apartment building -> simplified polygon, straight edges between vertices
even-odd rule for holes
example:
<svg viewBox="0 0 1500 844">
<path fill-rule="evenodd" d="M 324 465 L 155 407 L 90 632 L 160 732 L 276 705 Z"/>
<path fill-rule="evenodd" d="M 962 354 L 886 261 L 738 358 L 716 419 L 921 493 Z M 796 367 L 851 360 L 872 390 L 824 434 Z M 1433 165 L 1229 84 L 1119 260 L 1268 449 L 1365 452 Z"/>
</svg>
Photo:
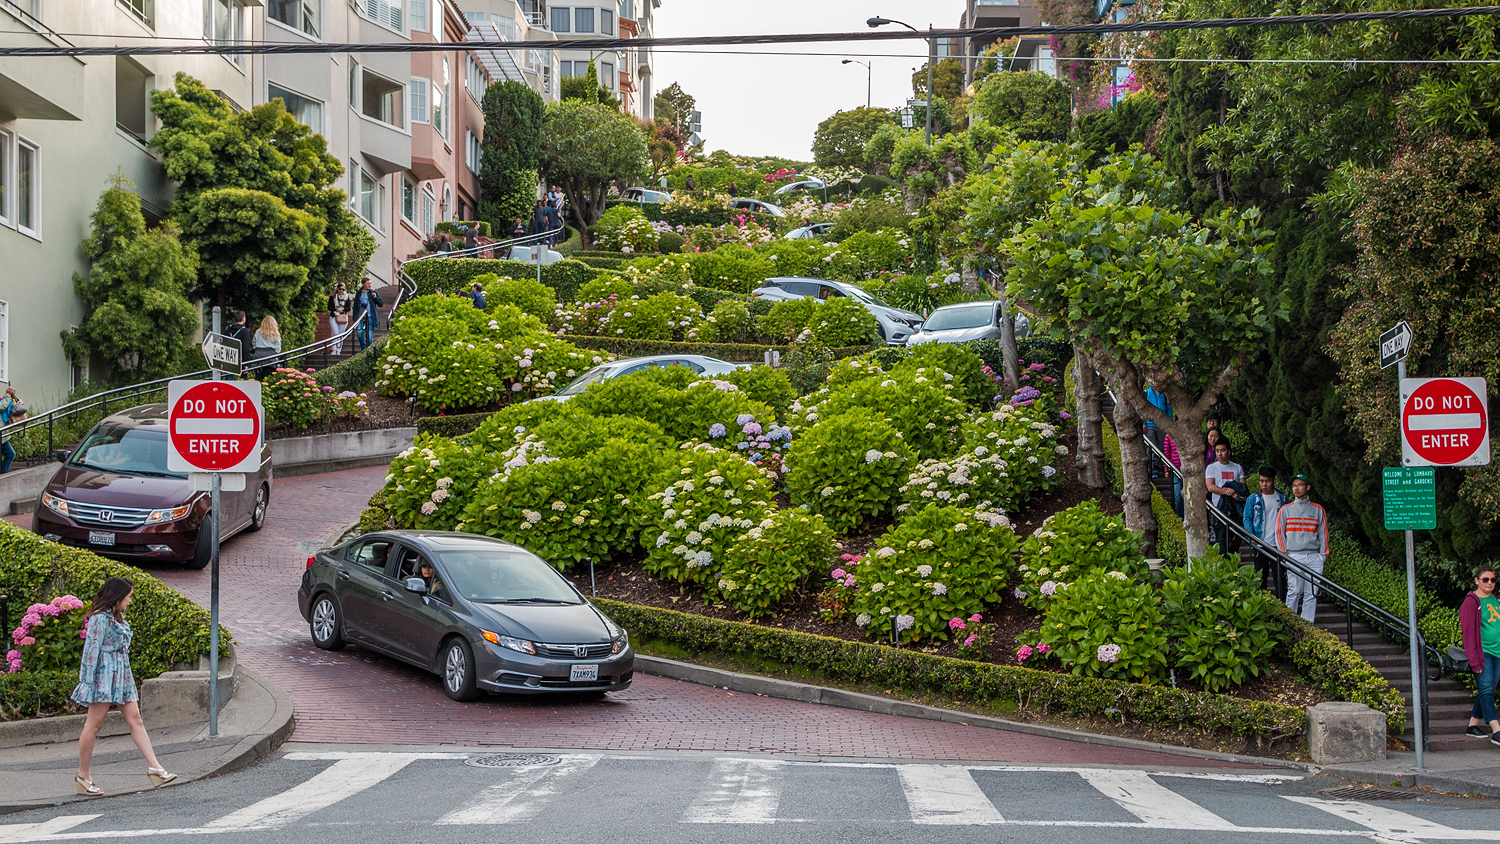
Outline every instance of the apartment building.
<svg viewBox="0 0 1500 844">
<path fill-rule="evenodd" d="M 542 0 L 462 0 L 465 15 L 470 25 L 468 40 L 475 42 L 536 42 L 540 44 L 556 40 L 557 36 L 548 28 L 547 14 Z M 493 81 L 516 81 L 527 85 L 547 102 L 555 102 L 559 98 L 558 85 L 560 67 L 556 51 L 542 47 L 524 49 L 476 50 L 475 54 Z"/>
<path fill-rule="evenodd" d="M 551 31 L 559 40 L 635 38 L 652 37 L 654 12 L 660 5 L 660 0 L 623 0 L 617 4 L 609 4 L 607 0 L 561 0 L 546 7 L 546 20 Z M 625 111 L 637 117 L 652 119 L 654 94 L 650 51 L 635 49 L 605 49 L 601 50 L 557 50 L 561 77 L 586 75 L 590 60 L 595 63 L 600 84 L 619 98 Z"/>
<path fill-rule="evenodd" d="M 958 28 L 983 28 L 1033 26 L 1043 23 L 1039 9 L 1033 0 L 967 0 L 966 7 L 959 20 Z M 1024 60 L 1026 69 L 1042 70 L 1055 75 L 1051 62 L 1050 38 L 1043 36 L 1027 36 L 1022 38 L 1016 58 Z M 996 42 L 994 35 L 967 39 L 959 46 L 959 52 L 964 56 L 965 80 L 972 80 L 977 56 Z"/>
<path fill-rule="evenodd" d="M 85 314 L 73 288 L 72 274 L 88 271 L 81 248 L 97 200 L 117 171 L 132 181 L 152 222 L 166 212 L 174 189 L 147 143 L 157 127 L 148 105 L 151 90 L 172 85 L 176 72 L 188 72 L 240 109 L 257 102 L 253 60 L 246 56 L 187 56 L 0 58 L 0 285 L 0 381 L 13 384 L 35 407 L 54 406 L 88 376 L 87 367 L 74 367 L 63 353 L 58 333 L 76 326 Z M 101 43 L 164 43 L 153 39 L 178 39 L 187 43 L 230 43 L 262 37 L 263 10 L 235 0 L 0 0 L 0 28 L 7 44 L 35 46 L 97 44 L 101 39 L 61 35 L 68 32 L 107 36 Z"/>
</svg>

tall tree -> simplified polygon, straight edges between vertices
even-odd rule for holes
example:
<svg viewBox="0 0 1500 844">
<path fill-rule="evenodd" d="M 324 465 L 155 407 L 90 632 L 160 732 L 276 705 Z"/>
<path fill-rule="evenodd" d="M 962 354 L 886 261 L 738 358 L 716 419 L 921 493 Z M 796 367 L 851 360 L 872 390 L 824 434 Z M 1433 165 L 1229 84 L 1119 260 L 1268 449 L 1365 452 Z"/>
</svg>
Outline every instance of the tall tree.
<svg viewBox="0 0 1500 844">
<path fill-rule="evenodd" d="M 626 187 L 644 178 L 650 169 L 645 137 L 632 118 L 606 106 L 577 100 L 566 100 L 547 105 L 541 151 L 542 169 L 549 182 L 558 185 L 567 197 L 574 221 L 581 231 L 586 231 L 604 212 L 610 186 Z"/>
<path fill-rule="evenodd" d="M 485 126 L 481 156 L 479 217 L 491 224 L 492 231 L 498 235 L 509 232 L 514 217 L 529 219 L 536 199 L 542 130 L 545 117 L 545 104 L 541 97 L 523 83 L 508 80 L 491 84 L 486 90 L 483 103 Z"/>
<path fill-rule="evenodd" d="M 609 90 L 601 85 L 594 62 L 590 60 L 586 74 L 566 78 L 562 80 L 559 91 L 561 100 L 571 99 L 606 105 L 617 110 L 621 109 L 621 103 Z"/>
<path fill-rule="evenodd" d="M 177 225 L 171 221 L 148 231 L 139 196 L 125 188 L 129 181 L 118 175 L 114 184 L 101 195 L 91 219 L 91 233 L 82 246 L 91 266 L 87 276 L 74 274 L 74 285 L 88 312 L 76 332 L 62 332 L 63 345 L 72 362 L 86 364 L 93 358 L 101 359 L 130 381 L 146 381 L 181 373 L 193 355 L 197 310 L 184 294 L 197 278 L 197 256 L 179 242 Z"/>
<path fill-rule="evenodd" d="M 1072 95 L 1067 84 L 1040 72 L 1024 71 L 991 74 L 978 89 L 969 108 L 971 115 L 984 119 L 995 126 L 1010 130 L 1022 139 L 1060 141 L 1066 139 L 1071 122 Z"/>
<path fill-rule="evenodd" d="M 964 84 L 964 72 L 962 63 L 955 57 L 950 57 L 941 60 L 933 66 L 933 84 L 938 98 L 952 102 L 963 94 Z M 912 74 L 912 86 L 914 95 L 920 98 L 926 97 L 927 73 L 927 63 L 925 63 Z"/>
<path fill-rule="evenodd" d="M 696 99 L 684 90 L 676 81 L 661 91 L 655 96 L 653 100 L 655 120 L 673 127 L 685 138 L 691 133 L 687 129 L 691 123 L 691 115 L 696 105 Z M 679 149 L 684 144 L 679 143 Z"/>
<path fill-rule="evenodd" d="M 819 124 L 815 133 L 812 150 L 816 164 L 821 167 L 863 167 L 866 161 L 865 152 L 866 145 L 883 126 L 895 124 L 897 119 L 889 109 L 860 107 L 847 111 L 839 111 L 827 118 Z"/>
</svg>

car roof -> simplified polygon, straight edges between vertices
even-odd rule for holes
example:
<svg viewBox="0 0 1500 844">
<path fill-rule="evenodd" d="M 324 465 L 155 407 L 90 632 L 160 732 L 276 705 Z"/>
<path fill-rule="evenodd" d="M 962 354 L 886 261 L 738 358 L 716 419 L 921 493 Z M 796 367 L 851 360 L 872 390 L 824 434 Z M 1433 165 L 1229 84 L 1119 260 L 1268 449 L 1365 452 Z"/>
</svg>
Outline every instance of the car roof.
<svg viewBox="0 0 1500 844">
<path fill-rule="evenodd" d="M 689 359 L 699 361 L 705 361 L 733 366 L 732 363 L 708 356 L 691 354 L 665 354 L 661 355 L 646 356 L 623 359 L 611 362 L 609 366 L 626 366 L 662 360 L 676 360 Z"/>
<path fill-rule="evenodd" d="M 996 307 L 1000 304 L 998 300 L 981 300 L 976 301 L 957 303 L 953 303 L 936 308 L 932 313 L 936 313 L 942 311 L 970 307 L 985 306 Z"/>
<path fill-rule="evenodd" d="M 127 428 L 134 428 L 159 425 L 165 428 L 168 422 L 169 407 L 164 403 L 157 403 L 133 407 L 110 415 L 102 420 L 99 424 Z"/>
<path fill-rule="evenodd" d="M 447 531 L 405 530 L 383 530 L 360 535 L 354 541 L 371 538 L 386 537 L 407 541 L 434 551 L 451 550 L 477 545 L 498 546 L 525 551 L 521 546 L 492 537 L 475 534 Z"/>
</svg>

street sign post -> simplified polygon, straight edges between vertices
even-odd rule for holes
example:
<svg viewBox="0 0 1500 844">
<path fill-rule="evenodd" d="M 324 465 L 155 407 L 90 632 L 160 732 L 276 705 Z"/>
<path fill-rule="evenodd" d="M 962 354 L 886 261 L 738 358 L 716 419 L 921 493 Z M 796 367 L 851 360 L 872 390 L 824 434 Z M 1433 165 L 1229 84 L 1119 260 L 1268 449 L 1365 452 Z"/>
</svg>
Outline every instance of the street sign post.
<svg viewBox="0 0 1500 844">
<path fill-rule="evenodd" d="M 229 486 L 243 490 L 245 474 L 259 471 L 263 443 L 264 415 L 261 400 L 261 384 L 256 381 L 220 381 L 216 368 L 213 381 L 173 380 L 168 385 L 168 470 L 197 476 L 208 472 L 211 501 L 208 523 L 211 553 L 210 616 L 210 675 L 209 736 L 217 736 L 219 631 L 219 552 L 221 497 L 225 472 L 239 482 Z M 214 308 L 214 329 L 219 327 L 220 309 Z"/>
<path fill-rule="evenodd" d="M 210 331 L 205 337 L 201 347 L 210 369 L 217 371 L 238 372 L 241 364 L 242 352 L 240 341 Z"/>
<path fill-rule="evenodd" d="M 1437 378 L 1415 379 L 1402 377 L 1400 381 L 1403 466 L 1486 466 L 1490 459 L 1486 381 L 1482 378 Z"/>
<path fill-rule="evenodd" d="M 1431 467 L 1387 467 L 1383 469 L 1382 494 L 1384 509 L 1384 527 L 1389 530 L 1430 530 L 1436 528 L 1436 494 L 1435 469 Z"/>
<path fill-rule="evenodd" d="M 1405 360 L 1413 337 L 1413 333 L 1408 323 L 1403 320 L 1380 336 L 1379 345 L 1380 362 L 1382 370 Z"/>
</svg>

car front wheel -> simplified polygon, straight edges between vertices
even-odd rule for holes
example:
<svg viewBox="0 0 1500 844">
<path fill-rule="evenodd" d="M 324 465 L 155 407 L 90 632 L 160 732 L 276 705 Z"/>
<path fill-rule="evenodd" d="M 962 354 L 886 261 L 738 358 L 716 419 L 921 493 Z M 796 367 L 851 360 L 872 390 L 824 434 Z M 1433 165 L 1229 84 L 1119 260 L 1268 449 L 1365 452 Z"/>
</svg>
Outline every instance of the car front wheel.
<svg viewBox="0 0 1500 844">
<path fill-rule="evenodd" d="M 478 697 L 477 680 L 475 672 L 473 651 L 468 642 L 461 637 L 456 637 L 447 644 L 442 662 L 444 690 L 451 699 L 458 701 L 472 701 Z"/>
<path fill-rule="evenodd" d="M 252 532 L 261 530 L 265 526 L 269 500 L 269 490 L 267 484 L 262 484 L 257 490 L 252 517 L 248 530 Z"/>
<path fill-rule="evenodd" d="M 341 615 L 337 604 L 330 595 L 323 593 L 315 597 L 310 613 L 310 631 L 315 645 L 321 649 L 335 651 L 342 649 L 346 644 L 341 634 Z"/>
</svg>

